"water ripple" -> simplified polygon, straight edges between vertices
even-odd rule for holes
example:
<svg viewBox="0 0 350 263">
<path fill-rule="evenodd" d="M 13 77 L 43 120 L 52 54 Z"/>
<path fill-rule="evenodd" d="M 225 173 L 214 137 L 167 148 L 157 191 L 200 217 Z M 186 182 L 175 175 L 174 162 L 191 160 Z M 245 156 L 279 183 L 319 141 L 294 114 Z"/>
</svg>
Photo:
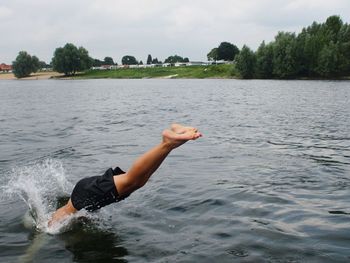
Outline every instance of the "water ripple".
<svg viewBox="0 0 350 263">
<path fill-rule="evenodd" d="M 65 182 L 73 184 L 83 177 L 97 175 L 113 165 L 129 168 L 135 158 L 159 142 L 162 129 L 172 122 L 183 122 L 198 126 L 205 136 L 201 140 L 190 142 L 173 152 L 145 187 L 134 193 L 125 201 L 105 208 L 93 215 L 95 219 L 80 222 L 64 235 L 47 235 L 24 226 L 28 207 L 16 194 L 9 199 L 0 192 L 0 262 L 34 261 L 41 262 L 91 262 L 318 262 L 345 262 L 349 261 L 350 147 L 349 82 L 310 81 L 172 80 L 100 80 L 58 81 L 50 80 L 37 82 L 0 82 L 0 113 L 0 187 L 8 186 L 14 171 L 25 171 L 29 179 L 21 185 L 22 189 L 31 189 L 33 193 L 44 192 L 43 203 L 54 202 L 57 198 L 57 174 L 65 175 Z M 34 166 L 48 159 L 53 159 L 61 165 L 58 170 L 51 166 Z"/>
</svg>

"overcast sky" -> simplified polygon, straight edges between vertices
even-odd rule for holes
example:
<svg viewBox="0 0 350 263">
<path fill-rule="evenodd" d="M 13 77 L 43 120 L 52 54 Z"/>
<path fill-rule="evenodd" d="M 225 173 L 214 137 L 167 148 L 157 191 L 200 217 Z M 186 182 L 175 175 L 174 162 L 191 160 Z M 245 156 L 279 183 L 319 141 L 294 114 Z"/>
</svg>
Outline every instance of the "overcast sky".
<svg viewBox="0 0 350 263">
<path fill-rule="evenodd" d="M 245 44 L 256 50 L 262 40 L 271 41 L 278 31 L 289 31 L 298 32 L 304 27 L 310 25 L 313 21 L 322 22 L 330 15 L 340 15 L 344 22 L 350 22 L 350 0 L 344 0 L 181 0 L 36 0 L 0 0 L 0 62 L 11 63 L 15 58 L 20 50 L 24 50 L 44 61 L 50 62 L 55 48 L 62 46 L 68 42 L 85 47 L 92 57 L 102 59 L 107 56 L 111 56 L 119 64 L 123 55 L 132 55 L 145 62 L 148 54 L 163 60 L 170 55 L 177 54 L 184 57 L 189 57 L 192 61 L 206 60 L 206 54 L 224 40 L 235 44 L 240 48 Z"/>
</svg>

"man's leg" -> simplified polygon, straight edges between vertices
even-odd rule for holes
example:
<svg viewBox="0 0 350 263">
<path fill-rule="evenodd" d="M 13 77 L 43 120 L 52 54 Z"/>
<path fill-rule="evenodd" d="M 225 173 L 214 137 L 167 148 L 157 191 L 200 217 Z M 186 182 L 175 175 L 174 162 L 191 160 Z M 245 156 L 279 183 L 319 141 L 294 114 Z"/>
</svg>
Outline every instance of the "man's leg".
<svg viewBox="0 0 350 263">
<path fill-rule="evenodd" d="M 60 208 L 56 211 L 53 214 L 51 218 L 48 223 L 49 228 L 53 223 L 54 223 L 62 221 L 70 215 L 75 213 L 79 210 L 76 210 L 72 204 L 71 200 L 69 199 L 68 203 Z"/>
<path fill-rule="evenodd" d="M 150 150 L 137 159 L 127 173 L 114 177 L 114 181 L 118 192 L 121 197 L 125 196 L 142 187 L 147 182 L 150 177 L 158 168 L 171 151 L 189 140 L 195 140 L 202 136 L 197 129 L 190 127 L 186 127 L 177 125 L 175 129 L 173 125 L 171 130 L 166 130 L 162 132 L 163 138 L 161 143 Z M 174 132 L 177 131 L 178 133 Z"/>
</svg>

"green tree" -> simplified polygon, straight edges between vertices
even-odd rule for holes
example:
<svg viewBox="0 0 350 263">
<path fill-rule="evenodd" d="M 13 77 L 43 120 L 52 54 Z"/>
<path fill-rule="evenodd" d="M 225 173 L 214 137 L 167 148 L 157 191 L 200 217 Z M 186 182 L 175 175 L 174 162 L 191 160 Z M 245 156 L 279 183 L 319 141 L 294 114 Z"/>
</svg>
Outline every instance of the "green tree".
<svg viewBox="0 0 350 263">
<path fill-rule="evenodd" d="M 165 59 L 164 63 L 172 63 L 185 62 L 183 57 L 176 55 L 172 56 L 170 56 L 166 59 Z"/>
<path fill-rule="evenodd" d="M 104 63 L 105 62 L 98 59 L 93 59 L 92 65 L 95 67 L 99 67 L 103 65 Z"/>
<path fill-rule="evenodd" d="M 36 56 L 32 56 L 25 51 L 20 51 L 18 55 L 15 60 L 12 64 L 13 66 L 13 70 L 14 74 L 17 78 L 21 78 L 29 76 L 31 73 L 36 72 L 39 68 L 40 67 L 39 60 Z"/>
<path fill-rule="evenodd" d="M 350 76 L 350 25 L 346 24 L 344 24 L 340 30 L 339 32 L 338 41 L 339 63 L 339 69 L 340 75 L 345 76 Z"/>
<path fill-rule="evenodd" d="M 255 72 L 257 78 L 268 79 L 272 78 L 273 76 L 273 48 L 272 44 L 268 44 L 267 46 L 263 40 L 256 53 L 256 68 Z"/>
<path fill-rule="evenodd" d="M 51 66 L 44 61 L 39 61 L 40 67 L 40 69 L 47 68 L 49 68 Z"/>
<path fill-rule="evenodd" d="M 39 57 L 33 56 L 32 57 L 32 70 L 34 73 L 38 71 L 40 68 L 40 62 L 38 58 Z"/>
<path fill-rule="evenodd" d="M 53 68 L 58 72 L 64 73 L 66 75 L 74 75 L 76 72 L 85 70 L 90 68 L 93 63 L 93 61 L 89 56 L 88 52 L 85 48 L 81 47 L 79 49 L 71 43 L 67 43 L 64 47 L 60 47 L 55 50 L 53 59 L 52 60 Z"/>
<path fill-rule="evenodd" d="M 218 60 L 233 61 L 235 57 L 239 52 L 239 51 L 238 47 L 228 42 L 222 42 L 217 49 L 217 52 Z"/>
<path fill-rule="evenodd" d="M 303 56 L 306 63 L 305 66 L 307 72 L 308 72 L 307 76 L 313 76 L 317 74 L 317 66 L 319 53 L 322 48 L 323 48 L 323 44 L 319 41 L 319 37 L 316 35 L 307 35 L 305 43 Z"/>
<path fill-rule="evenodd" d="M 148 65 L 152 64 L 152 56 L 149 54 L 147 58 L 147 63 Z"/>
<path fill-rule="evenodd" d="M 207 55 L 208 62 L 209 61 L 214 61 L 218 60 L 218 48 L 213 48 Z"/>
<path fill-rule="evenodd" d="M 186 56 L 183 60 L 183 62 L 188 63 L 189 62 L 189 58 L 187 57 Z"/>
<path fill-rule="evenodd" d="M 337 45 L 332 42 L 328 45 L 324 46 L 324 47 L 320 53 L 318 61 L 317 73 L 322 77 L 331 78 L 337 77 L 339 74 L 339 70 L 338 66 L 339 64 L 339 53 Z"/>
<path fill-rule="evenodd" d="M 88 51 L 84 48 L 83 47 L 79 47 L 78 52 L 79 52 L 80 62 L 80 66 L 79 71 L 81 71 L 89 69 L 92 67 L 93 60 L 89 55 Z"/>
<path fill-rule="evenodd" d="M 273 51 L 274 55 L 273 60 L 273 74 L 279 78 L 292 78 L 296 76 L 299 69 L 297 64 L 296 57 L 296 47 L 295 34 L 287 32 L 279 32 L 275 39 L 273 46 Z"/>
<path fill-rule="evenodd" d="M 245 45 L 244 45 L 242 49 L 238 55 L 237 55 L 235 60 L 236 62 L 236 67 L 241 77 L 245 79 L 249 79 L 254 77 L 255 71 L 256 57 L 254 53 L 250 48 Z"/>
<path fill-rule="evenodd" d="M 155 58 L 152 60 L 152 64 L 158 64 L 159 62 L 157 58 Z"/>
<path fill-rule="evenodd" d="M 296 51 L 295 53 L 296 59 L 298 62 L 298 73 L 300 76 L 307 77 L 310 75 L 308 64 L 309 64 L 308 58 L 305 55 L 305 47 L 306 39 L 308 36 L 308 34 L 306 32 L 305 27 L 300 34 L 296 37 Z"/>
<path fill-rule="evenodd" d="M 139 65 L 143 65 L 143 61 L 141 60 L 139 63 Z"/>
<path fill-rule="evenodd" d="M 324 25 L 325 31 L 326 31 L 325 34 L 327 38 L 328 42 L 333 41 L 333 43 L 336 43 L 338 40 L 338 36 L 339 32 L 343 25 L 343 23 L 340 17 L 338 16 L 332 16 L 328 17 Z"/>
<path fill-rule="evenodd" d="M 122 60 L 122 64 L 125 65 L 137 65 L 138 63 L 138 62 L 134 56 L 127 55 L 123 57 Z"/>
<path fill-rule="evenodd" d="M 112 57 L 105 57 L 104 60 L 104 64 L 107 65 L 114 65 L 115 64 Z"/>
<path fill-rule="evenodd" d="M 319 53 L 322 49 L 324 45 L 324 42 L 322 30 L 322 26 L 314 21 L 310 27 L 304 28 L 297 38 L 297 43 L 298 47 L 297 58 L 299 60 L 300 64 L 299 72 L 303 75 L 308 77 L 312 77 L 317 75 L 317 69 L 316 71 L 317 66 Z"/>
</svg>

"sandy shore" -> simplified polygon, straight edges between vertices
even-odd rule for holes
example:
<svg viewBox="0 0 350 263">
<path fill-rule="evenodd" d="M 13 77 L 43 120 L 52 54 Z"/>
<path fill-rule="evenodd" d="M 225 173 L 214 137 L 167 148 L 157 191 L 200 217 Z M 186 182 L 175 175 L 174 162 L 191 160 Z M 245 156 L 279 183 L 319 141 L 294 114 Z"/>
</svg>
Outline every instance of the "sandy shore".
<svg viewBox="0 0 350 263">
<path fill-rule="evenodd" d="M 56 72 L 39 72 L 31 74 L 29 77 L 23 78 L 20 79 L 31 80 L 49 79 L 53 77 L 63 76 L 63 74 Z M 0 80 L 12 80 L 17 79 L 14 75 L 13 73 L 0 73 Z"/>
</svg>

